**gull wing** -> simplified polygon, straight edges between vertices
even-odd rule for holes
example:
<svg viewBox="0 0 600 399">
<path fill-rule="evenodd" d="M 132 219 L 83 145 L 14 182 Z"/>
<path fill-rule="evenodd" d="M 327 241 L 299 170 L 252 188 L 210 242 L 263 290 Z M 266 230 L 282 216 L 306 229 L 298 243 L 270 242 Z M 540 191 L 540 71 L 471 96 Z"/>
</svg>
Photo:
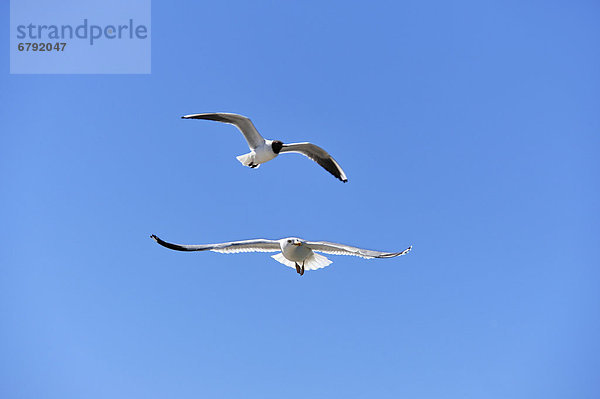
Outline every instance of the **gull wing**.
<svg viewBox="0 0 600 399">
<path fill-rule="evenodd" d="M 318 252 L 335 255 L 345 255 L 356 256 L 368 259 L 379 258 L 390 258 L 407 254 L 412 248 L 412 246 L 400 252 L 385 252 L 363 249 L 347 245 L 323 241 L 316 242 L 306 242 L 306 245 L 310 247 L 313 251 Z"/>
<path fill-rule="evenodd" d="M 320 147 L 308 142 L 301 143 L 284 144 L 280 152 L 281 153 L 288 152 L 301 154 L 316 162 L 334 176 L 343 182 L 348 182 L 347 178 L 343 170 L 330 154 Z"/>
<path fill-rule="evenodd" d="M 241 115 L 230 113 L 203 113 L 201 114 L 193 114 L 182 116 L 182 119 L 202 119 L 216 121 L 233 125 L 237 127 L 244 136 L 251 150 L 252 150 L 264 144 L 265 140 L 256 129 L 250 119 Z"/>
<path fill-rule="evenodd" d="M 166 242 L 155 235 L 149 236 L 160 245 L 173 250 L 182 251 L 210 251 L 222 253 L 258 252 L 277 252 L 281 251 L 279 241 L 263 239 L 258 239 L 211 244 L 199 245 L 183 245 Z"/>
</svg>

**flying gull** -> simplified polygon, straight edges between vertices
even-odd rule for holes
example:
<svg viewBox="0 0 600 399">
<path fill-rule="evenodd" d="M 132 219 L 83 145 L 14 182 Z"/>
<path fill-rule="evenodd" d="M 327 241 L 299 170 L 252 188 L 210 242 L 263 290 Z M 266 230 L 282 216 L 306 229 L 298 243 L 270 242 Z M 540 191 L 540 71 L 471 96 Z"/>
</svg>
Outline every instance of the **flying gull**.
<svg viewBox="0 0 600 399">
<path fill-rule="evenodd" d="M 281 153 L 298 153 L 303 155 L 316 162 L 334 176 L 343 182 L 347 182 L 347 178 L 344 172 L 338 163 L 323 149 L 313 144 L 308 142 L 285 144 L 278 140 L 265 140 L 256 129 L 250 119 L 241 115 L 230 113 L 204 113 L 181 116 L 184 119 L 202 119 L 216 121 L 234 125 L 241 131 L 245 138 L 251 151 L 250 153 L 238 156 L 236 157 L 242 164 L 251 168 L 256 168 L 261 164 L 271 160 Z"/>
<path fill-rule="evenodd" d="M 278 240 L 258 239 L 201 245 L 185 245 L 175 244 L 164 241 L 155 235 L 150 235 L 157 243 L 169 249 L 181 251 L 210 251 L 222 253 L 261 252 L 280 252 L 272 256 L 275 260 L 289 267 L 295 268 L 298 274 L 303 275 L 306 270 L 314 270 L 326 267 L 332 263 L 328 258 L 315 252 L 336 255 L 347 255 L 356 256 L 368 259 L 381 258 L 390 258 L 406 254 L 411 250 L 412 246 L 400 252 L 390 253 L 363 249 L 347 245 L 323 241 L 307 241 L 294 237 L 285 238 Z"/>
</svg>

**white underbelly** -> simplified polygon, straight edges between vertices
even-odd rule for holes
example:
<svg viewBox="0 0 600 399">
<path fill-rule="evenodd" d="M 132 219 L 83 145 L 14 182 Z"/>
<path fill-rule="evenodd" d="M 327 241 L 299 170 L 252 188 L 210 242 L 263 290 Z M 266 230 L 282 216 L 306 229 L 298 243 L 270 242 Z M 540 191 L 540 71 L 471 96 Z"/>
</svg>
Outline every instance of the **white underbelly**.
<svg viewBox="0 0 600 399">
<path fill-rule="evenodd" d="M 255 163 L 259 164 L 264 163 L 273 159 L 277 156 L 272 150 L 271 146 L 270 144 L 266 144 L 260 147 L 259 147 L 254 150 L 255 154 L 254 157 Z"/>
<path fill-rule="evenodd" d="M 312 254 L 312 250 L 305 246 L 300 246 L 290 245 L 285 247 L 282 252 L 286 259 L 295 262 L 302 262 L 308 258 Z"/>
</svg>

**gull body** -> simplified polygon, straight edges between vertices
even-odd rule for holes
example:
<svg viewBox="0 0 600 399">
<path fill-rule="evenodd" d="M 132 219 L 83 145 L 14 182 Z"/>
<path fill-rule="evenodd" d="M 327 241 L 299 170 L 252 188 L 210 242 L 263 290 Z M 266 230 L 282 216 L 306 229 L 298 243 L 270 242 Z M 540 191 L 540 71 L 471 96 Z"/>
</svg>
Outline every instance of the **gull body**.
<svg viewBox="0 0 600 399">
<path fill-rule="evenodd" d="M 285 259 L 291 262 L 294 262 L 297 273 L 303 276 L 305 269 L 305 264 L 308 259 L 309 263 L 315 255 L 311 248 L 303 243 L 305 242 L 299 238 L 291 237 L 291 238 L 279 240 L 281 249 L 281 253 Z"/>
<path fill-rule="evenodd" d="M 303 275 L 306 270 L 316 270 L 330 265 L 332 261 L 317 252 L 336 255 L 347 255 L 356 256 L 368 259 L 381 258 L 390 258 L 406 254 L 411 250 L 412 246 L 400 252 L 385 252 L 369 250 L 342 244 L 324 241 L 308 241 L 295 237 L 290 237 L 277 240 L 259 239 L 229 242 L 215 244 L 185 245 L 166 242 L 155 235 L 151 235 L 151 238 L 164 247 L 179 251 L 212 251 L 222 253 L 257 252 L 280 252 L 271 256 L 279 262 L 289 267 L 295 268 L 298 274 Z"/>
<path fill-rule="evenodd" d="M 235 157 L 244 165 L 252 168 L 256 168 L 260 166 L 260 164 L 267 162 L 273 159 L 278 155 L 281 148 L 280 142 L 277 143 L 273 140 L 265 140 L 265 142 L 251 151 L 250 153 L 245 154 Z"/>
<path fill-rule="evenodd" d="M 286 259 L 295 262 L 303 262 L 310 256 L 315 253 L 308 246 L 304 244 L 303 240 L 296 238 L 292 237 L 285 239 L 279 240 L 280 245 L 282 253 Z"/>
<path fill-rule="evenodd" d="M 347 178 L 343 170 L 330 154 L 320 147 L 308 142 L 284 144 L 281 140 L 267 140 L 263 138 L 254 126 L 250 119 L 241 115 L 230 113 L 204 113 L 200 114 L 192 114 L 182 116 L 183 119 L 200 119 L 216 121 L 233 125 L 241 132 L 246 140 L 251 151 L 248 153 L 236 157 L 243 165 L 252 168 L 257 168 L 263 163 L 270 161 L 276 157 L 281 153 L 298 153 L 303 155 L 316 162 L 334 176 L 343 182 L 347 182 Z"/>
</svg>

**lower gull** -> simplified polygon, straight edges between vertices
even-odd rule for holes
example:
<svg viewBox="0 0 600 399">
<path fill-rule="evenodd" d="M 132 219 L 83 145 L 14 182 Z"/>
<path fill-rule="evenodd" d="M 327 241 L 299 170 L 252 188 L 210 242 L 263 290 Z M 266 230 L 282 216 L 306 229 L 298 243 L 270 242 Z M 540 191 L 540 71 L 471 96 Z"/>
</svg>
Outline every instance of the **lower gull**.
<svg viewBox="0 0 600 399">
<path fill-rule="evenodd" d="M 164 241 L 155 235 L 151 235 L 151 238 L 161 245 L 172 250 L 185 251 L 210 251 L 222 253 L 261 252 L 280 252 L 272 256 L 275 260 L 289 267 L 295 268 L 298 274 L 303 275 L 306 270 L 314 270 L 326 267 L 333 262 L 316 252 L 334 255 L 345 255 L 356 256 L 368 259 L 381 258 L 391 258 L 407 254 L 411 250 L 412 246 L 400 252 L 383 252 L 363 249 L 347 245 L 323 241 L 307 241 L 294 237 L 285 238 L 278 240 L 258 239 L 211 244 L 197 245 L 185 245 L 175 244 Z"/>
</svg>

